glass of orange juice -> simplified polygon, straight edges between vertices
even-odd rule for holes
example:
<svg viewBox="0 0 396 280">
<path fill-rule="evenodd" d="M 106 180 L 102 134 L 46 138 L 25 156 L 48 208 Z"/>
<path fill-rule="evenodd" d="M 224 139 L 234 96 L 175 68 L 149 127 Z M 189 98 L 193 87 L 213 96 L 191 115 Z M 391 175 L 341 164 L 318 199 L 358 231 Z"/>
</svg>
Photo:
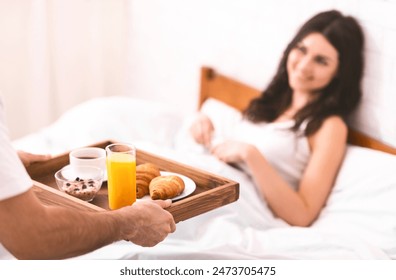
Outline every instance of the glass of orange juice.
<svg viewBox="0 0 396 280">
<path fill-rule="evenodd" d="M 109 145 L 105 148 L 106 152 L 106 162 L 108 177 L 108 192 L 109 208 L 113 210 L 126 206 L 132 205 L 136 200 L 136 150 L 133 145 L 126 143 L 116 143 Z"/>
</svg>

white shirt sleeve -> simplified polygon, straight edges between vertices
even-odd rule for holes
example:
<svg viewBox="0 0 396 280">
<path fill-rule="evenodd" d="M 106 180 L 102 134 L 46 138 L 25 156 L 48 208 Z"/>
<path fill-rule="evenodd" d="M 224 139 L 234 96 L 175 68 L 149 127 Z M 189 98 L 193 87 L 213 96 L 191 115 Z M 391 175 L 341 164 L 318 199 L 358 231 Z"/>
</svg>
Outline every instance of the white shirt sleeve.
<svg viewBox="0 0 396 280">
<path fill-rule="evenodd" d="M 10 140 L 8 136 L 8 131 L 5 124 L 5 116 L 1 100 L 0 101 L 0 201 L 22 193 L 28 190 L 32 185 L 31 179 L 12 145 Z"/>
</svg>

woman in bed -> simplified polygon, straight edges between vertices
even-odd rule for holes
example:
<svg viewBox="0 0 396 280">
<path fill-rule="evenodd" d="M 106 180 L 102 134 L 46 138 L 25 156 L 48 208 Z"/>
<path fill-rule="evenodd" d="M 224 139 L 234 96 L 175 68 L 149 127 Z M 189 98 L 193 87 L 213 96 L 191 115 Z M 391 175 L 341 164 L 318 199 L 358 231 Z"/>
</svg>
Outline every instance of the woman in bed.
<svg viewBox="0 0 396 280">
<path fill-rule="evenodd" d="M 209 117 L 201 113 L 193 123 L 190 130 L 195 141 L 207 147 L 213 155 L 225 162 L 240 165 L 250 173 L 263 197 L 274 214 L 291 225 L 302 226 L 309 226 L 316 220 L 325 204 L 334 183 L 346 150 L 347 130 L 346 119 L 359 103 L 361 96 L 360 84 L 363 72 L 363 50 L 364 36 L 358 22 L 353 18 L 334 10 L 317 14 L 302 26 L 285 50 L 276 73 L 272 80 L 260 96 L 252 101 L 243 113 L 244 118 L 234 131 L 233 136 L 218 144 L 211 143 L 214 127 Z"/>
</svg>

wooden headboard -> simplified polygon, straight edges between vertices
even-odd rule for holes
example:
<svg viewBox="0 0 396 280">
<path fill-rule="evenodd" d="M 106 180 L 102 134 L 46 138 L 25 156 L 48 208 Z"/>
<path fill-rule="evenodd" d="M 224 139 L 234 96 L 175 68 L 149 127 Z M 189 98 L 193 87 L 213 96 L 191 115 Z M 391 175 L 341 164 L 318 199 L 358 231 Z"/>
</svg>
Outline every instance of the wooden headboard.
<svg viewBox="0 0 396 280">
<path fill-rule="evenodd" d="M 216 72 L 213 68 L 207 67 L 202 67 L 201 70 L 200 96 L 199 101 L 199 108 L 205 100 L 211 97 L 221 101 L 241 111 L 242 110 L 247 107 L 251 99 L 257 96 L 261 93 L 260 90 L 256 89 L 236 80 Z M 396 149 L 353 129 L 349 128 L 348 141 L 351 144 L 378 150 L 396 155 Z"/>
</svg>

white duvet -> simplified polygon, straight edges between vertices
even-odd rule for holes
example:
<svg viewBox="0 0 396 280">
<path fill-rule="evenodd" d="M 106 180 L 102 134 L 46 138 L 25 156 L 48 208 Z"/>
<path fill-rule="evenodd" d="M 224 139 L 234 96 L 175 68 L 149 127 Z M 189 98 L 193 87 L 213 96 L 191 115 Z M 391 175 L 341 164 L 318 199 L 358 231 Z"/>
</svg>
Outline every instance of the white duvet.
<svg viewBox="0 0 396 280">
<path fill-rule="evenodd" d="M 396 259 L 396 157 L 381 152 L 348 145 L 346 156 L 329 199 L 317 221 L 309 228 L 292 227 L 274 217 L 257 193 L 254 183 L 246 174 L 226 164 L 203 152 L 186 139 L 185 126 L 187 121 L 161 104 L 125 97 L 95 98 L 78 106 L 67 112 L 55 123 L 39 132 L 29 135 L 14 142 L 16 148 L 34 152 L 56 154 L 106 139 L 113 139 L 132 142 L 139 148 L 233 179 L 240 183 L 240 197 L 238 201 L 188 220 L 177 224 L 177 230 L 164 241 L 153 248 L 143 248 L 127 242 L 118 242 L 78 258 L 95 259 L 301 259 Z M 209 113 L 214 111 L 229 120 L 236 116 L 231 110 L 214 103 L 206 107 Z"/>
</svg>

